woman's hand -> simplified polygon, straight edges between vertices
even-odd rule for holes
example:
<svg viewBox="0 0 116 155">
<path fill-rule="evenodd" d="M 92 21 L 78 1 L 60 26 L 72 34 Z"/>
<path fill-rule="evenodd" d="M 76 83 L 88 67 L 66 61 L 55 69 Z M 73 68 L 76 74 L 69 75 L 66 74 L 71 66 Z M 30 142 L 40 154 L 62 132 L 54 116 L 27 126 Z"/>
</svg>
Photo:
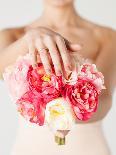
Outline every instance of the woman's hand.
<svg viewBox="0 0 116 155">
<path fill-rule="evenodd" d="M 71 72 L 74 68 L 74 62 L 71 58 L 69 52 L 70 51 L 79 51 L 81 48 L 81 46 L 77 44 L 72 44 L 65 39 L 59 34 L 49 29 L 41 27 L 39 27 L 37 28 L 28 30 L 24 37 L 26 40 L 28 44 L 29 52 L 32 55 L 33 59 L 33 65 L 37 65 L 36 64 L 38 60 L 38 55 L 40 59 L 40 60 L 43 64 L 45 70 L 47 74 L 50 74 L 52 71 L 52 64 L 54 67 L 56 75 L 66 74 L 65 73 Z"/>
</svg>

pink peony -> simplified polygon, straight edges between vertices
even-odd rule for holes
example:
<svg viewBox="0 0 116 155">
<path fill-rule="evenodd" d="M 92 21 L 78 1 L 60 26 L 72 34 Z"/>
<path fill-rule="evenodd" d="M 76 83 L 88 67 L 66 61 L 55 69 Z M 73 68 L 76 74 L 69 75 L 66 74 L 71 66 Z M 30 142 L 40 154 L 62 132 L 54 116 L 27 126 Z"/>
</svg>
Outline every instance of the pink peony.
<svg viewBox="0 0 116 155">
<path fill-rule="evenodd" d="M 29 81 L 29 85 L 30 89 L 34 89 L 38 92 L 43 96 L 44 100 L 45 103 L 49 102 L 54 99 L 60 96 L 61 96 L 61 90 L 63 85 L 62 78 L 60 75 L 59 77 L 54 75 L 55 74 L 47 75 L 45 74 L 42 64 L 38 64 L 38 65 L 34 70 L 30 65 L 30 68 L 27 75 L 27 81 Z"/>
<path fill-rule="evenodd" d="M 44 123 L 44 114 L 46 103 L 44 103 L 43 99 L 40 93 L 39 93 L 35 90 L 31 90 L 33 91 L 29 91 L 24 94 L 17 102 L 18 110 L 24 118 L 25 118 L 30 121 L 30 122 L 35 123 L 39 125 L 43 125 Z"/>
<path fill-rule="evenodd" d="M 62 77 L 58 77 L 53 74 L 51 75 L 46 75 L 44 69 L 43 70 L 43 65 L 39 63 L 37 67 L 33 68 L 34 67 L 30 66 L 29 67 L 26 78 L 27 78 L 28 86 L 28 91 L 17 101 L 18 109 L 18 110 L 21 114 L 22 115 L 31 122 L 41 125 L 45 124 L 44 123 L 45 113 L 46 104 L 54 99 L 59 97 L 60 95 L 61 97 L 62 81 Z"/>
<path fill-rule="evenodd" d="M 83 64 L 80 68 L 80 72 L 79 70 L 78 76 L 82 78 L 85 77 L 89 80 L 87 81 L 91 81 L 95 86 L 99 94 L 100 93 L 102 89 L 105 89 L 104 84 L 104 77 L 102 73 L 98 71 L 95 64 L 92 64 L 87 63 Z"/>
<path fill-rule="evenodd" d="M 88 79 L 84 78 L 83 78 L 78 79 L 76 84 L 72 86 L 73 85 L 66 84 L 65 89 L 63 93 L 65 98 L 69 101 L 70 101 L 71 104 L 75 114 L 79 120 L 81 120 L 85 121 L 89 119 L 96 110 L 98 105 L 98 93 L 96 88 L 93 84 L 92 82 L 88 81 Z"/>
<path fill-rule="evenodd" d="M 31 60 L 30 60 L 28 55 L 21 57 L 19 57 L 19 58 L 14 65 L 15 66 L 9 66 L 9 67 L 5 69 L 5 71 L 3 75 L 4 79 L 9 90 L 11 96 L 14 101 L 17 101 L 28 89 L 27 75 L 28 69 L 29 71 L 29 67 L 31 64 Z"/>
<path fill-rule="evenodd" d="M 42 64 L 40 63 L 35 67 L 33 68 L 31 64 L 32 64 L 31 58 L 28 53 L 27 55 L 19 58 L 16 62 L 14 66 L 10 67 L 8 67 L 3 75 L 11 95 L 14 101 L 16 102 L 18 110 L 21 114 L 24 117 L 31 122 L 39 125 L 43 125 L 44 123 L 46 105 L 51 101 L 52 101 L 60 97 L 64 97 L 69 101 L 76 116 L 79 120 L 88 120 L 96 110 L 98 105 L 98 98 L 101 91 L 105 87 L 103 86 L 104 82 L 104 78 L 101 72 L 99 72 L 94 64 L 84 64 L 78 67 L 78 70 L 76 70 L 70 75 L 68 80 L 64 80 L 62 76 L 57 76 L 54 74 L 54 70 L 53 68 L 53 73 L 50 75 L 46 75 Z"/>
</svg>

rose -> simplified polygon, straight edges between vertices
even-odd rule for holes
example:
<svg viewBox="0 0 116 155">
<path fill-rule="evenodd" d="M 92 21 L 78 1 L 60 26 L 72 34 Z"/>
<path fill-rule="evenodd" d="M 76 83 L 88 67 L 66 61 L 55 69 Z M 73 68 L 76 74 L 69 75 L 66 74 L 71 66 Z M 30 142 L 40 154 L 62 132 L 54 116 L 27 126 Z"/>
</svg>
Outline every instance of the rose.
<svg viewBox="0 0 116 155">
<path fill-rule="evenodd" d="M 76 84 L 72 86 L 73 85 L 66 84 L 65 89 L 63 93 L 63 95 L 69 102 L 70 100 L 70 104 L 71 104 L 75 114 L 79 120 L 81 120 L 85 121 L 89 119 L 96 110 L 98 105 L 98 92 L 94 84 L 86 78 L 78 78 L 77 82 Z"/>
</svg>

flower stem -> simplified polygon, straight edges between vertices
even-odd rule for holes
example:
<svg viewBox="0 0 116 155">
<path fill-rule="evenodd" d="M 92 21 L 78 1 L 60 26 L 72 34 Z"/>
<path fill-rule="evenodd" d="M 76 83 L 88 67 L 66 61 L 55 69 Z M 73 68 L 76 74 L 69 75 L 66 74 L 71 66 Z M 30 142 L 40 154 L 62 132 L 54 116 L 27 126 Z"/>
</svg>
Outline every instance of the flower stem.
<svg viewBox="0 0 116 155">
<path fill-rule="evenodd" d="M 55 142 L 59 145 L 65 145 L 65 137 L 63 138 L 56 136 L 55 137 Z"/>
</svg>

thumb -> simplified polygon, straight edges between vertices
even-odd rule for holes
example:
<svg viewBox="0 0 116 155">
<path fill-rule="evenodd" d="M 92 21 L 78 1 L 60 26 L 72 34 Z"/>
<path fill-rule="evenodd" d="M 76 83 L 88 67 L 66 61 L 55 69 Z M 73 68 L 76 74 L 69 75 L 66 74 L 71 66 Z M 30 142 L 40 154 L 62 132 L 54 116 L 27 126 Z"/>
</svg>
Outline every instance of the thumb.
<svg viewBox="0 0 116 155">
<path fill-rule="evenodd" d="M 69 46 L 70 50 L 76 52 L 76 51 L 80 51 L 82 49 L 83 45 L 81 44 L 74 44 L 70 43 Z"/>
</svg>

